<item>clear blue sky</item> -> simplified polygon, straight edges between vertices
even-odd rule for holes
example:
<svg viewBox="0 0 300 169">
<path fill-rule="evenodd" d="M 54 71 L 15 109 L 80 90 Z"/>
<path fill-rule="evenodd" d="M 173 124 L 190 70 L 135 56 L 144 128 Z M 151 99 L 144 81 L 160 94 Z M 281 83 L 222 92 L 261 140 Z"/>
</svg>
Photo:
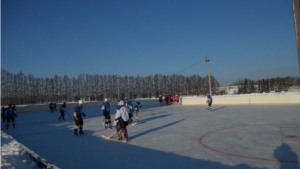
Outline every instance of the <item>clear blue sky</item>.
<svg viewBox="0 0 300 169">
<path fill-rule="evenodd" d="M 239 79 L 248 78 L 255 80 L 259 79 L 286 76 L 299 77 L 299 70 L 291 0 L 172 0 L 72 0 L 1 0 L 1 67 L 12 73 L 17 73 L 21 71 L 26 75 L 31 74 L 37 77 L 52 77 L 56 74 L 63 76 L 77 77 L 80 73 L 99 74 L 114 74 L 140 76 L 159 73 L 169 75 L 184 69 L 208 56 L 211 58 L 210 64 L 211 74 L 215 76 L 220 84 L 229 84 Z M 181 73 L 185 75 L 199 74 L 201 76 L 205 76 L 207 72 L 206 62 L 202 62 Z"/>
</svg>

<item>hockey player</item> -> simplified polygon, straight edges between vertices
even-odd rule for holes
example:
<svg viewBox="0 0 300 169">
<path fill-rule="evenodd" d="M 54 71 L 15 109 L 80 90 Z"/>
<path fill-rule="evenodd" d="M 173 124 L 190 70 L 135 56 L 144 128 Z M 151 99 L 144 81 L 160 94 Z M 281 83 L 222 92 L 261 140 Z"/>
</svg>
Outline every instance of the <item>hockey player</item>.
<svg viewBox="0 0 300 169">
<path fill-rule="evenodd" d="M 130 109 L 126 106 L 125 105 L 123 101 L 120 101 L 120 106 L 117 110 L 115 117 L 115 121 L 114 122 L 116 126 L 117 130 L 117 132 L 119 136 L 118 140 L 121 141 L 127 141 L 128 137 L 127 129 L 126 126 L 128 125 L 129 115 Z"/>
<path fill-rule="evenodd" d="M 83 120 L 82 116 L 84 117 L 86 116 L 84 112 L 82 112 L 82 104 L 83 104 L 82 100 L 79 100 L 77 105 L 74 108 L 74 113 L 73 113 L 75 124 L 74 135 L 78 135 L 78 127 L 80 130 L 79 134 L 84 134 L 83 130 L 82 132 L 83 126 Z"/>
<path fill-rule="evenodd" d="M 16 112 L 17 112 L 16 108 L 16 104 L 12 104 L 14 105 L 12 106 L 15 111 Z"/>
<path fill-rule="evenodd" d="M 5 120 L 5 110 L 6 110 L 2 105 L 1 114 L 2 121 L 4 124 Z"/>
<path fill-rule="evenodd" d="M 175 96 L 176 100 L 176 105 L 179 105 L 180 99 L 181 98 L 177 95 Z"/>
<path fill-rule="evenodd" d="M 138 114 L 139 110 L 139 108 L 143 107 L 142 106 L 141 102 L 137 101 L 136 101 L 134 106 L 134 110 L 135 112 L 136 118 L 139 118 Z"/>
<path fill-rule="evenodd" d="M 163 100 L 161 99 L 163 99 L 161 95 L 159 95 L 159 99 L 160 105 L 163 105 Z"/>
<path fill-rule="evenodd" d="M 208 106 L 207 110 L 212 111 L 212 110 L 211 106 L 213 101 L 212 97 L 208 92 L 207 94 L 207 101 L 206 101 L 208 105 Z"/>
<path fill-rule="evenodd" d="M 53 111 L 53 105 L 52 101 L 49 105 L 49 107 L 52 114 Z"/>
<path fill-rule="evenodd" d="M 172 96 L 172 105 L 177 105 L 177 95 L 173 95 L 175 96 Z"/>
<path fill-rule="evenodd" d="M 9 106 L 7 109 L 6 107 L 5 114 L 7 124 L 6 125 L 6 129 L 8 129 L 10 121 L 11 119 L 13 126 L 14 129 L 15 127 L 15 122 L 14 124 L 15 120 L 15 117 L 19 117 L 18 116 L 15 111 L 13 107 L 12 108 L 12 104 L 9 104 Z"/>
<path fill-rule="evenodd" d="M 165 99 L 166 105 L 170 104 L 169 103 L 169 96 L 167 95 L 166 94 Z"/>
<path fill-rule="evenodd" d="M 65 115 L 66 103 L 65 101 L 61 106 L 60 109 L 60 114 L 61 114 L 58 119 L 58 120 L 63 119 L 61 120 L 65 120 L 64 117 Z"/>
<path fill-rule="evenodd" d="M 132 101 L 130 98 L 126 97 L 125 97 L 124 101 L 125 99 L 125 104 L 129 109 L 133 110 L 133 106 Z"/>
<path fill-rule="evenodd" d="M 125 97 L 124 101 L 124 105 L 129 108 L 130 112 L 129 110 L 129 123 L 130 125 L 133 121 L 132 117 L 133 119 L 133 108 L 132 101 L 127 97 Z"/>
<path fill-rule="evenodd" d="M 109 103 L 107 98 L 105 98 L 103 103 L 102 104 L 101 108 L 103 112 L 103 116 L 105 117 L 105 127 L 106 129 L 110 128 L 111 129 L 112 127 L 111 122 L 110 111 L 111 107 L 110 103 Z"/>
</svg>

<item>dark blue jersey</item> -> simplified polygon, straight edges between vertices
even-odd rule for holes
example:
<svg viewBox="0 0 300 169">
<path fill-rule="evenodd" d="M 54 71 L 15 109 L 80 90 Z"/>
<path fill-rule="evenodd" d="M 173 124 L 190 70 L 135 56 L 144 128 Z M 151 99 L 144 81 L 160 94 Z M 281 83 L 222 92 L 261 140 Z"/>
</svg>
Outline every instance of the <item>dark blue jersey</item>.
<svg viewBox="0 0 300 169">
<path fill-rule="evenodd" d="M 74 107 L 74 114 L 73 112 L 74 116 L 74 117 L 78 118 L 82 118 L 82 106 L 78 106 L 78 105 Z"/>
<path fill-rule="evenodd" d="M 116 109 L 119 110 L 120 110 L 120 109 L 122 106 L 123 105 L 118 105 Z"/>
<path fill-rule="evenodd" d="M 132 114 L 133 112 L 133 106 L 131 105 L 129 106 L 125 106 L 129 108 L 129 114 Z"/>
<path fill-rule="evenodd" d="M 127 97 L 124 101 L 124 102 L 127 107 L 131 105 L 132 105 L 132 100 L 128 98 Z"/>
<path fill-rule="evenodd" d="M 66 105 L 64 104 L 62 104 L 60 108 L 60 112 L 65 112 L 66 108 Z"/>
<path fill-rule="evenodd" d="M 101 109 L 103 110 L 103 114 L 110 114 L 110 110 L 111 108 L 110 103 L 106 102 L 102 103 Z"/>
<path fill-rule="evenodd" d="M 7 109 L 6 107 L 6 112 L 5 116 L 8 117 L 12 118 L 13 116 L 14 118 L 16 113 L 13 107 L 8 107 Z"/>
<path fill-rule="evenodd" d="M 211 95 L 207 95 L 208 100 L 209 98 L 209 103 L 212 103 L 213 101 L 212 96 Z"/>
</svg>

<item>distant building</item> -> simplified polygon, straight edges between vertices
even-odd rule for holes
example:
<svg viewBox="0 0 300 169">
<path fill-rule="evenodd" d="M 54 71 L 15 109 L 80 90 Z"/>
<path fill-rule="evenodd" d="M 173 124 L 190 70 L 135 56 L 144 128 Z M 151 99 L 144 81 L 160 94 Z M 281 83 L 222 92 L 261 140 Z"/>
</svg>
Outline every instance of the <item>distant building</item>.
<svg viewBox="0 0 300 169">
<path fill-rule="evenodd" d="M 300 92 L 300 86 L 293 86 L 289 87 L 288 91 L 291 92 Z"/>
<path fill-rule="evenodd" d="M 217 87 L 217 94 L 220 95 L 230 95 L 237 94 L 239 89 L 239 86 L 224 86 L 220 87 Z"/>
<path fill-rule="evenodd" d="M 217 91 L 216 94 L 219 95 L 233 95 L 238 93 L 239 89 L 240 86 L 238 85 L 234 86 L 225 86 L 217 87 Z M 284 91 L 293 92 L 300 92 L 300 86 L 290 86 L 292 87 L 287 87 L 281 91 L 271 91 L 271 93 L 274 92 L 280 92 Z M 258 89 L 258 85 L 254 85 L 255 90 L 257 93 Z"/>
</svg>

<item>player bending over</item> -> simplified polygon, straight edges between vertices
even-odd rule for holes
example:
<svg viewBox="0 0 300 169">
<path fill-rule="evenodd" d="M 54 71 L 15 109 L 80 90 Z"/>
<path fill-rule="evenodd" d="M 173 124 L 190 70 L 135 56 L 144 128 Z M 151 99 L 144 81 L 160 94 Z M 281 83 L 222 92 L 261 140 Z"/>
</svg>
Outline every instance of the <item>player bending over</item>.
<svg viewBox="0 0 300 169">
<path fill-rule="evenodd" d="M 129 109 L 127 106 L 125 106 L 123 101 L 120 101 L 120 106 L 117 110 L 115 117 L 115 121 L 114 122 L 116 126 L 117 132 L 119 136 L 118 140 L 121 141 L 126 141 L 128 139 L 128 135 L 126 126 L 128 125 L 129 115 L 130 110 Z"/>
<path fill-rule="evenodd" d="M 135 101 L 134 109 L 136 117 L 137 118 L 139 118 L 138 114 L 139 110 L 139 108 L 143 107 L 142 106 L 141 102 L 137 101 L 136 103 Z"/>
</svg>

